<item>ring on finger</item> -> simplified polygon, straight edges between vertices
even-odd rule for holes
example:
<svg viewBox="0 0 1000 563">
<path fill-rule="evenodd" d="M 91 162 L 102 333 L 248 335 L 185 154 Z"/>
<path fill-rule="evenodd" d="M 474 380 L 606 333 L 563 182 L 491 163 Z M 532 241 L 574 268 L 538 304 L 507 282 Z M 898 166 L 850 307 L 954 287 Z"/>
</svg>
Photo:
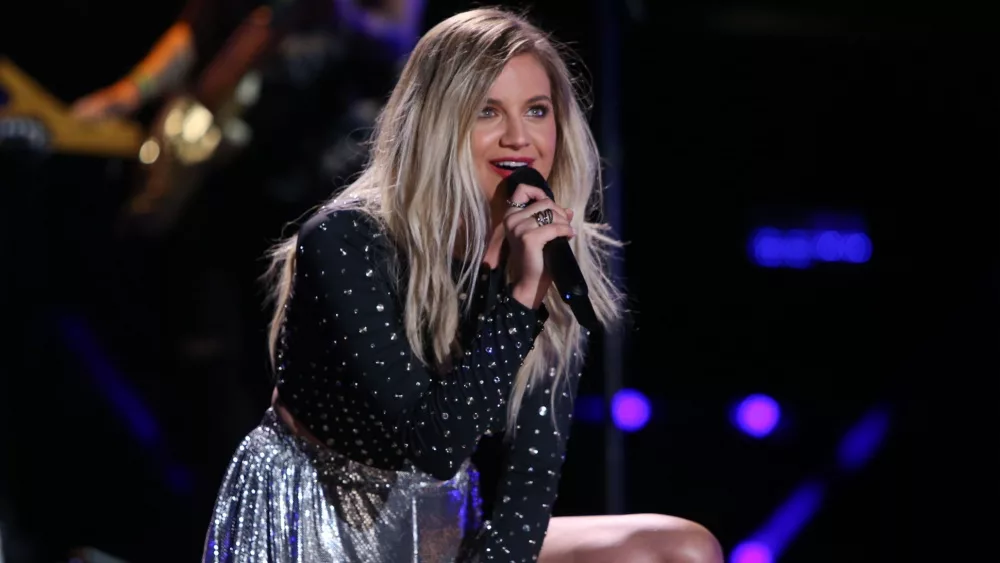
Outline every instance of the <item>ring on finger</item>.
<svg viewBox="0 0 1000 563">
<path fill-rule="evenodd" d="M 533 215 L 539 227 L 553 223 L 553 213 L 551 209 L 545 209 Z"/>
<path fill-rule="evenodd" d="M 526 203 L 521 203 L 515 202 L 509 199 L 506 202 L 509 207 L 523 209 L 529 205 Z"/>
</svg>

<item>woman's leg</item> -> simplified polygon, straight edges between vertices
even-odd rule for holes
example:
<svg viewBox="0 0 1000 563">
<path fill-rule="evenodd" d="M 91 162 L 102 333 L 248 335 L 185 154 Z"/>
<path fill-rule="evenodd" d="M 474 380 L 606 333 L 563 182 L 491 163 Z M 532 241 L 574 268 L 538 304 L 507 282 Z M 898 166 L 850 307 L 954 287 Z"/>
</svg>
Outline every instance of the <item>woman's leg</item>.
<svg viewBox="0 0 1000 563">
<path fill-rule="evenodd" d="M 722 563 L 724 559 L 721 547 L 716 539 L 706 528 L 694 522 L 675 517 L 652 514 L 637 514 L 633 515 L 607 516 L 557 517 L 551 520 L 539 559 L 540 563 Z"/>
</svg>

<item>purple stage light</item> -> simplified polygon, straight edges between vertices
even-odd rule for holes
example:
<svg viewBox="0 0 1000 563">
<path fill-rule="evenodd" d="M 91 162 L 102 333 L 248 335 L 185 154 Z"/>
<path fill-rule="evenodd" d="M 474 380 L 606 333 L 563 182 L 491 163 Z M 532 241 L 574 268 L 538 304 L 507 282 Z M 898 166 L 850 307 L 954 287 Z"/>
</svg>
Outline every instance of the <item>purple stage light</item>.
<svg viewBox="0 0 1000 563">
<path fill-rule="evenodd" d="M 864 416 L 844 435 L 838 449 L 838 460 L 842 469 L 849 471 L 855 471 L 865 465 L 873 456 L 881 446 L 888 432 L 890 424 L 890 416 L 887 410 L 880 407 L 875 407 Z"/>
<path fill-rule="evenodd" d="M 785 234 L 784 239 L 783 255 L 782 258 L 785 265 L 794 268 L 804 268 L 809 266 L 813 256 L 813 247 L 812 236 L 804 230 L 792 230 Z"/>
<path fill-rule="evenodd" d="M 770 563 L 779 558 L 788 546 L 818 512 L 828 494 L 828 485 L 824 480 L 808 479 L 801 484 L 774 512 L 770 518 L 745 541 L 737 546 L 731 554 L 729 563 Z M 886 437 L 891 417 L 889 409 L 884 406 L 876 406 L 864 415 L 847 433 L 841 443 L 838 452 L 842 469 L 851 472 L 859 470 L 876 452 Z"/>
<path fill-rule="evenodd" d="M 780 231 L 772 228 L 762 228 L 756 232 L 753 238 L 752 246 L 753 258 L 759 265 L 767 267 L 776 267 L 782 264 L 784 252 L 783 250 L 784 244 Z"/>
<path fill-rule="evenodd" d="M 649 401 L 642 393 L 631 389 L 622 389 L 615 394 L 612 400 L 611 409 L 613 421 L 618 428 L 624 431 L 630 432 L 639 430 L 646 425 L 651 415 L 651 409 Z"/>
<path fill-rule="evenodd" d="M 816 255 L 818 259 L 827 262 L 833 262 L 838 261 L 842 258 L 843 252 L 843 237 L 837 231 L 822 231 L 816 236 L 815 243 Z"/>
<path fill-rule="evenodd" d="M 819 230 L 796 229 L 785 231 L 770 227 L 762 227 L 752 234 L 749 251 L 752 259 L 759 266 L 771 268 L 807 268 L 815 262 L 835 262 L 859 264 L 870 261 L 872 253 L 872 242 L 865 233 L 855 231 Z"/>
<path fill-rule="evenodd" d="M 749 541 L 738 545 L 731 553 L 730 563 L 773 563 L 773 556 L 771 551 L 767 546 L 759 542 Z"/>
<path fill-rule="evenodd" d="M 855 263 L 863 263 L 868 261 L 872 252 L 872 247 L 870 239 L 863 233 L 852 233 L 844 237 L 844 261 Z"/>
<path fill-rule="evenodd" d="M 755 394 L 747 397 L 737 405 L 734 415 L 735 423 L 742 431 L 751 436 L 758 438 L 764 437 L 771 433 L 780 420 L 780 408 L 777 402 L 769 396 L 759 394 Z"/>
</svg>

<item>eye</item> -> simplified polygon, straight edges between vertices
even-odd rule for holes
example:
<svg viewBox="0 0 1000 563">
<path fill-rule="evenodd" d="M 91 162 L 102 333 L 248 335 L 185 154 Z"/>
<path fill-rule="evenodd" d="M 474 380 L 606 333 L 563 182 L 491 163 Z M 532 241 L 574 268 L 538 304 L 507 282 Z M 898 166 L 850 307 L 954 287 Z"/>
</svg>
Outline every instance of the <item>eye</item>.
<svg viewBox="0 0 1000 563">
<path fill-rule="evenodd" d="M 546 116 L 549 114 L 550 110 L 549 106 L 544 104 L 540 104 L 531 107 L 528 111 L 528 115 L 534 117 L 541 118 Z"/>
<path fill-rule="evenodd" d="M 479 117 L 482 118 L 491 118 L 496 116 L 498 114 L 494 108 L 488 106 L 483 108 L 480 112 Z"/>
</svg>

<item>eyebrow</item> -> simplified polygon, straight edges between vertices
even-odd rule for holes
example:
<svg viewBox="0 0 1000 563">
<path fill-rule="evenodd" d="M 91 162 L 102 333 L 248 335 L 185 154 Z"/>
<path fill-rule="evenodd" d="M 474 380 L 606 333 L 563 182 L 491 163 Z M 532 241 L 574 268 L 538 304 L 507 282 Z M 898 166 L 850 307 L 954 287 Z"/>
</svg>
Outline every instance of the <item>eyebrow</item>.
<svg viewBox="0 0 1000 563">
<path fill-rule="evenodd" d="M 545 95 L 537 95 L 527 100 L 525 104 L 531 104 L 543 101 L 545 101 L 551 104 L 552 102 L 549 96 Z M 504 105 L 498 99 L 488 98 L 486 101 L 487 104 L 492 105 Z"/>
</svg>

